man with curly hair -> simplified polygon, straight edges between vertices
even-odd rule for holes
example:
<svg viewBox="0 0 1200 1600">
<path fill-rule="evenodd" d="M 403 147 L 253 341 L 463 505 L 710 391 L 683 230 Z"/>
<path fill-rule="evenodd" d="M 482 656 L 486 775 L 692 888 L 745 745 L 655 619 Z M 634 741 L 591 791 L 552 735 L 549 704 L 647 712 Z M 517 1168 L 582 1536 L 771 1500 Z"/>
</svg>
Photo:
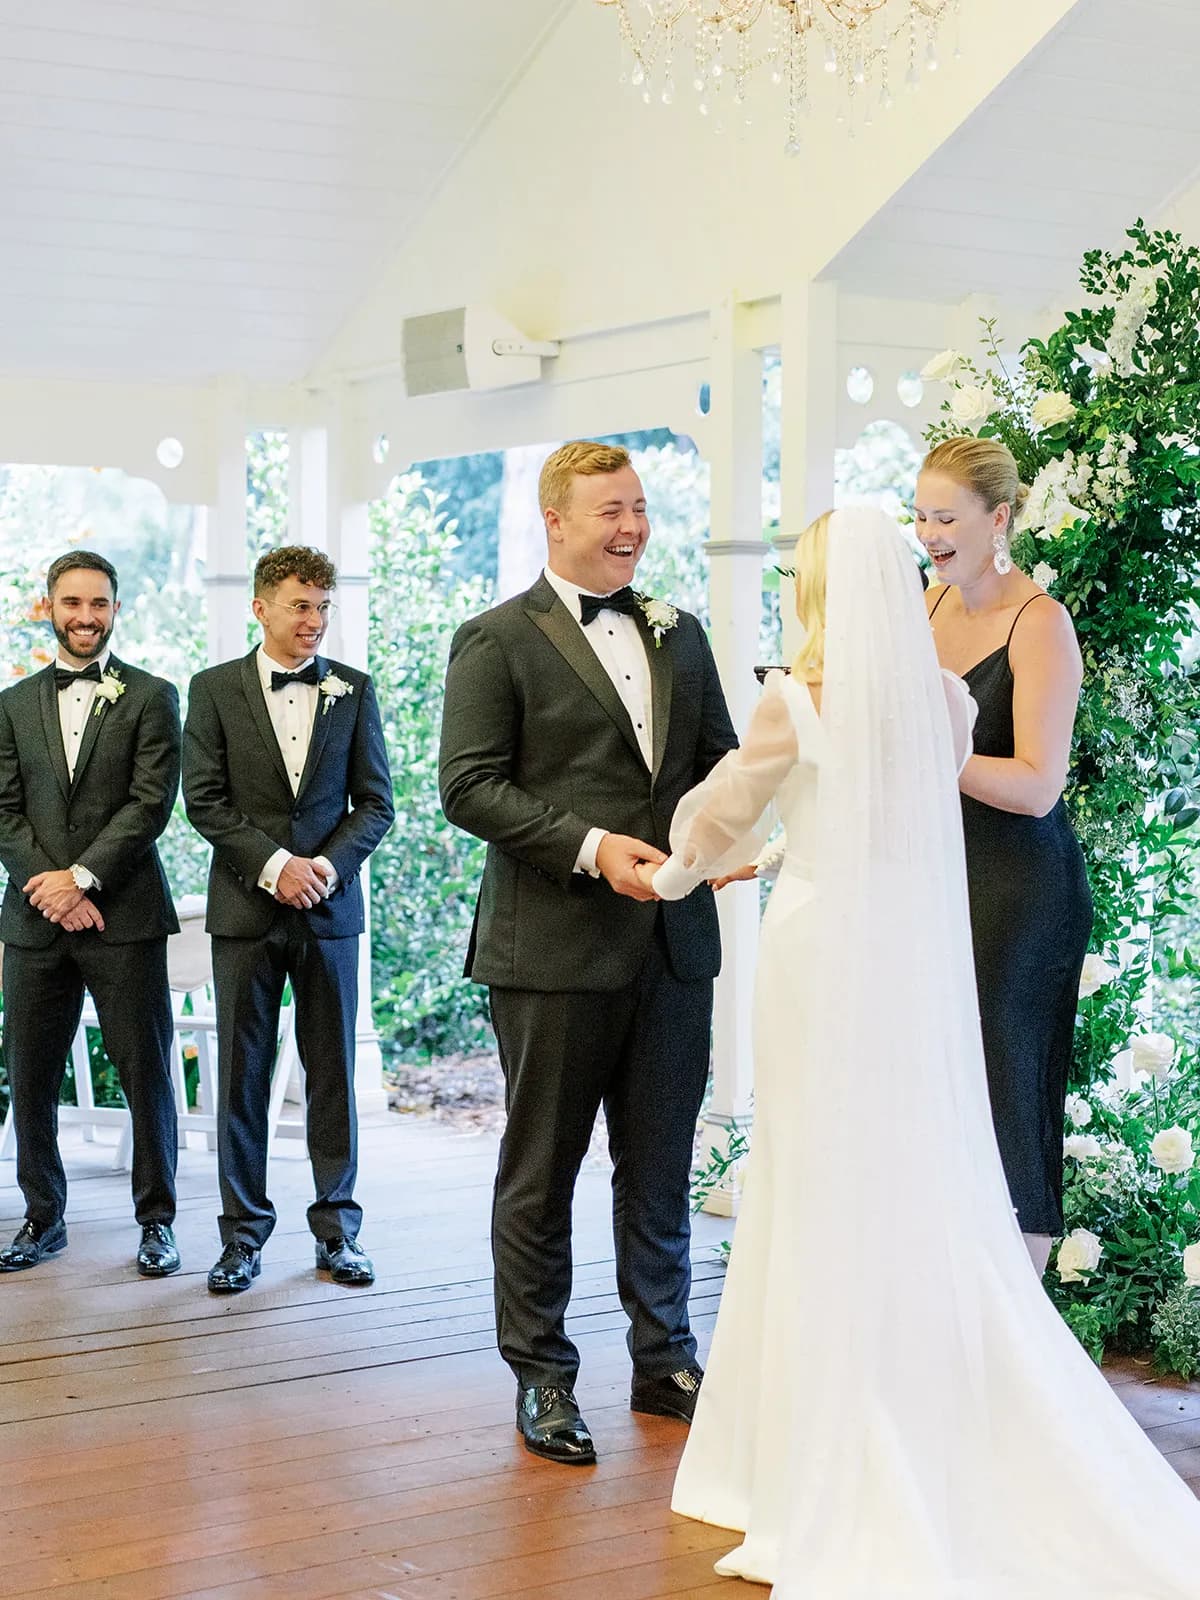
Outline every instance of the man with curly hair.
<svg viewBox="0 0 1200 1600">
<path fill-rule="evenodd" d="M 353 1198 L 357 1167 L 354 1077 L 358 942 L 365 920 L 359 872 L 393 821 L 392 790 L 379 710 L 369 676 L 319 654 L 333 608 L 336 569 L 322 551 L 291 545 L 265 554 L 255 569 L 253 612 L 263 631 L 262 643 L 245 657 L 202 671 L 191 682 L 184 738 L 184 793 L 189 820 L 213 846 L 206 921 L 212 940 L 220 1071 L 218 1134 L 222 1254 L 207 1277 L 213 1293 L 242 1292 L 259 1273 L 261 1253 L 277 1215 L 267 1195 L 268 1105 L 284 984 L 292 985 L 298 1052 L 305 1071 L 308 1146 L 316 1191 L 307 1219 L 316 1240 L 316 1268 L 343 1284 L 370 1284 L 375 1272 L 357 1239 L 363 1211 Z"/>
</svg>

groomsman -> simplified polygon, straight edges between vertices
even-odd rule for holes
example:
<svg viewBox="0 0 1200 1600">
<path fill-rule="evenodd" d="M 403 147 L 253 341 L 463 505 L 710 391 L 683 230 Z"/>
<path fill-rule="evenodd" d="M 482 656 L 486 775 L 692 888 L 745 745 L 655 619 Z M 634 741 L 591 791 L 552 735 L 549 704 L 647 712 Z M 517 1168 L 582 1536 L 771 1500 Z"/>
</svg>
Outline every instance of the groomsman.
<svg viewBox="0 0 1200 1600">
<path fill-rule="evenodd" d="M 167 825 L 179 784 L 180 738 L 178 695 L 171 683 L 122 662 L 109 649 L 119 605 L 117 572 L 104 557 L 79 549 L 57 559 L 48 570 L 47 600 L 58 649 L 57 662 L 0 693 L 0 856 L 9 878 L 0 914 L 0 938 L 4 945 L 4 1047 L 17 1140 L 17 1178 L 25 1200 L 26 1219 L 0 1258 L 3 1272 L 30 1268 L 66 1247 L 66 1179 L 57 1143 L 57 1106 L 70 1045 L 79 1024 L 85 986 L 95 1001 L 104 1047 L 117 1070 L 133 1121 L 133 1208 L 142 1233 L 135 1264 L 142 1276 L 166 1276 L 181 1266 L 173 1235 L 178 1127 L 170 1071 L 173 1034 L 165 942 L 179 927 L 155 842 Z"/>
<path fill-rule="evenodd" d="M 353 1196 L 358 1161 L 354 1077 L 358 950 L 365 914 L 359 871 L 392 824 L 392 790 L 378 706 L 369 676 L 319 654 L 333 608 L 336 570 L 323 552 L 291 545 L 264 555 L 255 569 L 253 612 L 262 628 L 262 644 L 247 655 L 200 673 L 192 680 L 184 736 L 184 791 L 189 820 L 215 848 L 209 882 L 207 926 L 212 938 L 219 1053 L 218 1159 L 223 1251 L 207 1277 L 211 1292 L 245 1291 L 260 1271 L 260 1253 L 274 1227 L 277 1213 L 267 1195 L 268 1103 L 284 984 L 291 982 L 298 1048 L 305 1073 L 308 1145 L 316 1193 L 307 1218 L 316 1240 L 316 1265 L 341 1284 L 370 1284 L 375 1273 L 357 1238 L 363 1212 Z"/>
<path fill-rule="evenodd" d="M 595 1446 L 573 1395 L 580 1354 L 563 1326 L 572 1283 L 571 1212 L 574 1185 L 599 1106 L 604 1105 L 613 1161 L 613 1217 L 618 1291 L 630 1321 L 631 1409 L 691 1421 L 702 1375 L 689 1325 L 689 1175 L 696 1124 L 708 1071 L 713 979 L 721 964 L 716 908 L 708 886 L 681 901 L 661 904 L 638 880 L 638 864 L 663 861 L 675 805 L 736 742 L 707 640 L 698 619 L 630 587 L 650 534 L 644 491 L 626 450 L 580 440 L 558 449 L 543 466 L 538 492 L 547 538 L 547 566 L 530 590 L 462 625 L 453 641 L 446 684 L 440 769 L 443 809 L 451 822 L 489 842 L 466 973 L 487 986 L 505 1080 L 507 1117 L 495 1190 L 493 1237 L 498 1342 L 517 1380 L 517 1425 L 530 1452 L 562 1463 L 590 1464 Z"/>
</svg>

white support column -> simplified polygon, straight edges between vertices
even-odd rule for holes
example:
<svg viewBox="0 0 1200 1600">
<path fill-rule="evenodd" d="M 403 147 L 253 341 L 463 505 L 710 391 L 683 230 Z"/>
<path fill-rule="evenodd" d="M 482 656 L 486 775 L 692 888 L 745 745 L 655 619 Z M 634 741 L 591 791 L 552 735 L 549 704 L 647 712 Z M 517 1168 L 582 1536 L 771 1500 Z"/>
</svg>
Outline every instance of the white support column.
<svg viewBox="0 0 1200 1600">
<path fill-rule="evenodd" d="M 246 439 L 248 420 L 247 396 L 243 385 L 229 385 L 223 394 L 217 420 L 218 440 L 218 484 L 216 504 L 205 508 L 205 581 L 207 608 L 208 661 L 211 665 L 246 653 L 247 645 L 248 580 L 247 467 Z"/>
<path fill-rule="evenodd" d="M 337 609 L 326 638 L 328 654 L 354 667 L 368 670 L 368 635 L 369 529 L 367 504 L 358 491 L 362 475 L 351 470 L 347 450 L 348 432 L 345 394 L 337 390 L 322 399 L 307 422 L 289 431 L 289 538 L 327 552 L 338 570 Z M 379 1036 L 373 1021 L 370 946 L 370 873 L 366 868 L 361 875 L 367 920 L 359 951 L 359 991 L 355 1085 L 360 1122 L 387 1116 L 387 1101 Z"/>
<path fill-rule="evenodd" d="M 714 653 L 734 725 L 744 732 L 758 694 L 752 670 L 756 664 L 762 599 L 762 564 L 768 548 L 762 536 L 762 354 L 749 343 L 748 311 L 730 299 L 712 313 L 711 409 L 705 435 L 711 470 L 710 604 Z M 753 882 L 730 885 L 718 895 L 722 945 L 722 971 L 714 988 L 714 1091 L 702 1131 L 701 1151 L 727 1151 L 732 1128 L 750 1125 L 753 1087 L 752 1011 L 759 928 L 759 885 Z M 704 1209 L 718 1215 L 734 1215 L 740 1196 L 740 1182 L 736 1171 L 710 1193 Z"/>
<path fill-rule="evenodd" d="M 781 503 L 780 532 L 774 542 L 780 566 L 790 566 L 796 538 L 808 523 L 834 505 L 834 480 L 839 373 L 837 363 L 837 288 L 836 283 L 803 281 L 784 290 L 781 306 Z M 789 662 L 800 645 L 798 620 L 785 582 L 782 594 L 784 660 Z"/>
</svg>

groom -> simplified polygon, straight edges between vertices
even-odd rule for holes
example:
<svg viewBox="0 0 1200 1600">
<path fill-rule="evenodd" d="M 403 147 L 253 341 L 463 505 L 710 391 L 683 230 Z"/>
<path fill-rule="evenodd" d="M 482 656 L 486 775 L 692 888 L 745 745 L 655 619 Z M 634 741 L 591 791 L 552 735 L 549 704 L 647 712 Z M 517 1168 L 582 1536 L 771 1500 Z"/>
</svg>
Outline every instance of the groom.
<svg viewBox="0 0 1200 1600">
<path fill-rule="evenodd" d="M 498 1343 L 517 1380 L 517 1425 L 530 1452 L 564 1463 L 590 1464 L 596 1451 L 573 1394 L 580 1355 L 563 1327 L 571 1289 L 571 1212 L 574 1183 L 602 1103 L 614 1162 L 613 1215 L 618 1289 L 630 1323 L 631 1409 L 690 1420 L 702 1375 L 689 1325 L 689 1174 L 695 1129 L 708 1071 L 713 980 L 721 961 L 715 904 L 707 887 L 679 903 L 659 903 L 635 876 L 639 861 L 662 862 L 675 804 L 736 742 L 707 640 L 697 618 L 635 594 L 629 585 L 650 534 L 643 488 L 625 450 L 585 441 L 564 445 L 543 466 L 538 492 L 549 545 L 546 569 L 531 589 L 462 626 L 453 642 L 446 686 L 440 774 L 444 813 L 489 844 L 466 973 L 487 986 L 506 1084 L 507 1119 L 494 1195 L 493 1245 Z"/>
<path fill-rule="evenodd" d="M 183 786 L 189 820 L 215 848 L 209 882 L 207 925 L 212 941 L 220 1073 L 217 1130 L 223 1252 L 207 1276 L 210 1292 L 235 1293 L 250 1288 L 277 1216 L 267 1194 L 268 1106 L 284 984 L 292 986 L 298 1052 L 305 1072 L 308 1147 L 316 1194 L 308 1213 L 318 1269 L 341 1284 L 370 1285 L 375 1272 L 357 1239 L 362 1212 L 353 1195 L 357 1166 L 354 1066 L 359 936 L 365 925 L 360 870 L 391 824 L 394 807 L 379 710 L 369 676 L 318 654 L 333 608 L 336 569 L 321 551 L 290 545 L 265 554 L 255 568 L 253 612 L 262 628 L 262 644 L 247 655 L 202 672 L 192 680 L 184 738 Z"/>
</svg>

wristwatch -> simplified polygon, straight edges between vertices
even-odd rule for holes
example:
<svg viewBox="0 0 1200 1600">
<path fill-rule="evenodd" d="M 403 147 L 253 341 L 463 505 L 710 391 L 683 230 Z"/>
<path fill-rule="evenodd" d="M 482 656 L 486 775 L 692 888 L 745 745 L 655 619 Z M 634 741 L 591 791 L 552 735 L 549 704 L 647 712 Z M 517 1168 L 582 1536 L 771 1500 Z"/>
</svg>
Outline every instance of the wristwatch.
<svg viewBox="0 0 1200 1600">
<path fill-rule="evenodd" d="M 95 876 L 83 865 L 77 863 L 70 866 L 69 870 L 75 886 L 82 891 L 86 892 L 94 888 L 97 883 Z"/>
</svg>

